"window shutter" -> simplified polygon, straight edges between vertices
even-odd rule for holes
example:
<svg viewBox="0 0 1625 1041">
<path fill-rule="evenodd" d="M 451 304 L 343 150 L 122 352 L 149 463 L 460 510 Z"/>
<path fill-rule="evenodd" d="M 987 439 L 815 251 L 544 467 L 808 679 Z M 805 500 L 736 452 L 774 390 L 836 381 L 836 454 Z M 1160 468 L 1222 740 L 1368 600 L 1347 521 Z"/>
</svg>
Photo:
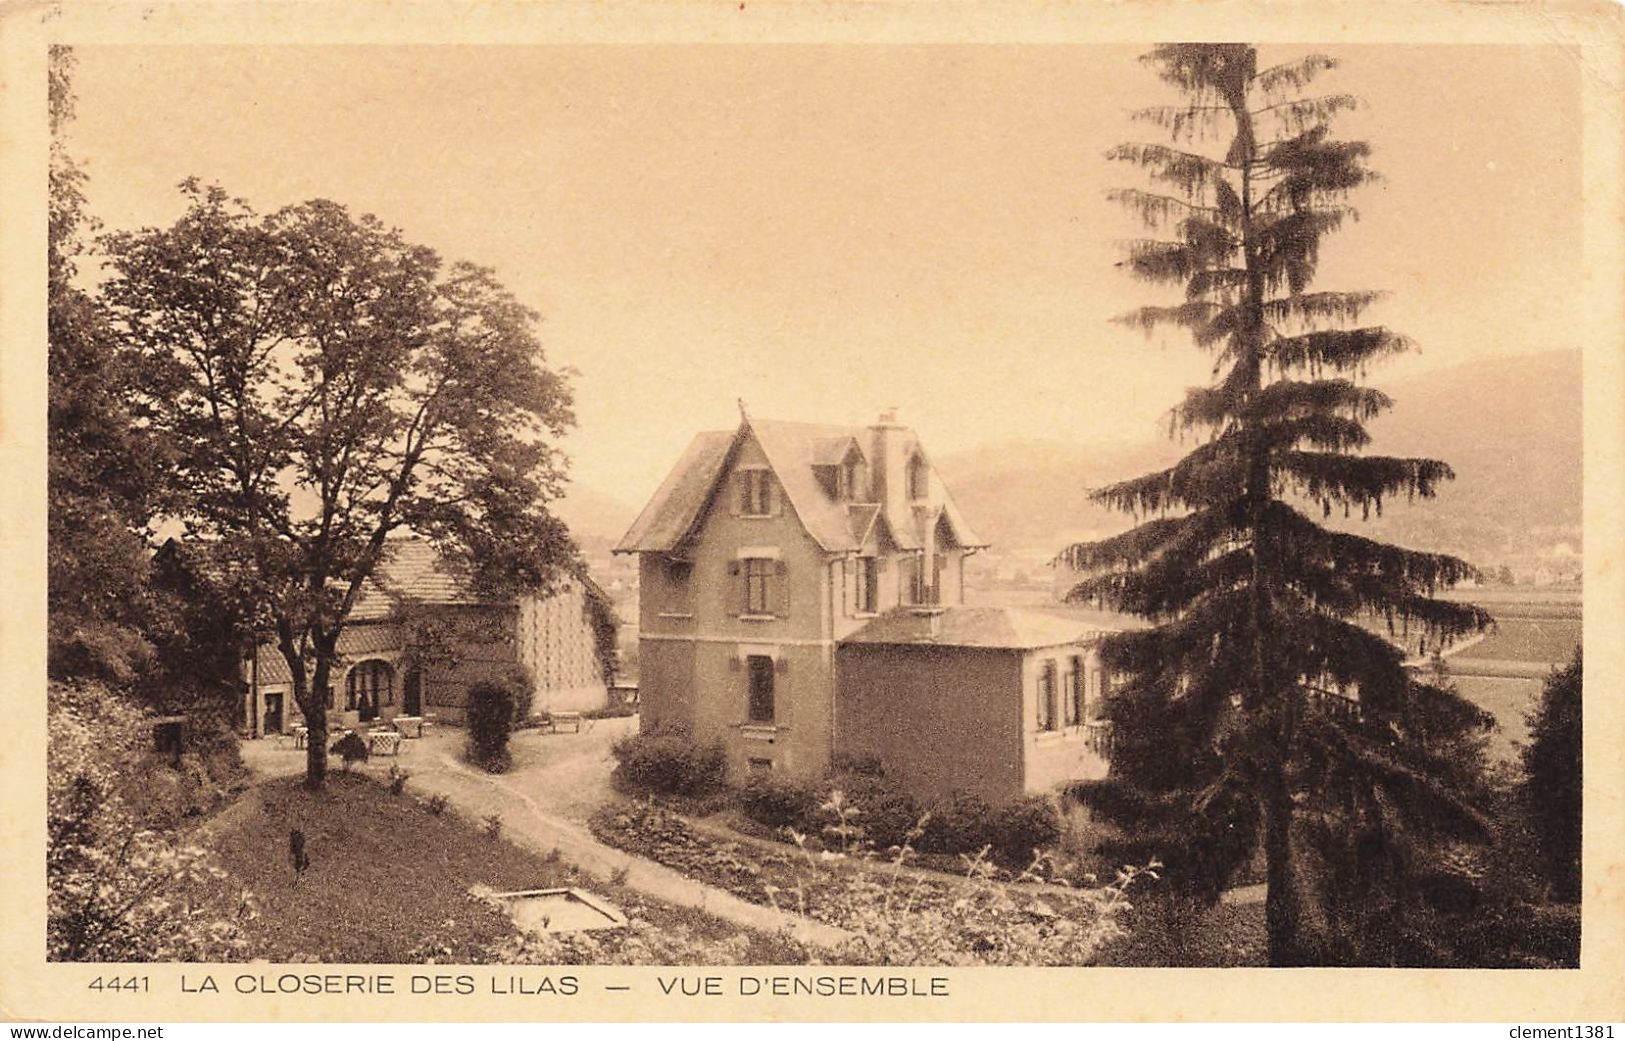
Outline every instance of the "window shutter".
<svg viewBox="0 0 1625 1041">
<path fill-rule="evenodd" d="M 771 472 L 766 472 L 763 478 L 763 488 L 767 507 L 765 512 L 772 516 L 777 516 L 781 513 L 782 499 L 778 483 Z"/>
<path fill-rule="evenodd" d="M 741 657 L 736 653 L 730 653 L 728 661 L 730 671 L 738 671 L 741 667 Z"/>
<path fill-rule="evenodd" d="M 768 612 L 782 618 L 788 617 L 788 610 L 789 606 L 787 564 L 781 559 L 774 562 L 774 579 L 770 586 L 771 592 Z"/>
<path fill-rule="evenodd" d="M 788 662 L 787 658 L 781 656 L 775 659 L 775 670 L 780 674 L 787 674 L 788 670 Z"/>
<path fill-rule="evenodd" d="M 853 601 L 853 595 L 851 573 L 851 559 L 843 558 L 840 563 L 841 603 L 842 616 L 850 616 L 854 613 L 852 605 Z"/>
<path fill-rule="evenodd" d="M 744 471 L 735 471 L 732 476 L 733 493 L 730 497 L 730 515 L 736 517 L 740 516 L 747 512 L 746 504 L 749 493 L 748 473 Z"/>
<path fill-rule="evenodd" d="M 728 566 L 728 574 L 731 576 L 736 576 L 740 574 L 741 568 L 740 562 L 738 559 L 729 561 Z"/>
</svg>

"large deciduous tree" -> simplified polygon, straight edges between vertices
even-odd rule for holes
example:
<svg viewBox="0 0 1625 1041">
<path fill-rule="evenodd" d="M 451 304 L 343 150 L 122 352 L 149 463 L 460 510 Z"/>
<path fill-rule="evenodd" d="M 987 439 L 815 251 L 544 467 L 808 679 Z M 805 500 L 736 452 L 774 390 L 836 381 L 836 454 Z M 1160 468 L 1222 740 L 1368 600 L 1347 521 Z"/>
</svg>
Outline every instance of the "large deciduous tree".
<svg viewBox="0 0 1625 1041">
<path fill-rule="evenodd" d="M 498 283 L 489 269 L 450 264 L 369 216 L 356 218 L 334 202 L 317 200 L 261 216 L 219 188 L 190 181 L 181 186 L 190 205 L 173 226 L 108 236 L 110 275 L 101 292 L 114 323 L 141 360 L 141 401 L 152 427 L 176 447 L 177 518 L 210 557 L 208 570 L 275 641 L 293 676 L 293 694 L 310 728 L 306 784 L 320 786 L 326 771 L 326 717 L 339 638 L 365 586 L 391 551 L 391 534 L 409 531 L 430 539 L 483 590 L 496 594 L 545 589 L 576 556 L 566 528 L 546 508 L 561 491 L 566 461 L 556 444 L 573 420 L 567 374 L 548 368 L 535 331 L 537 317 Z"/>
<path fill-rule="evenodd" d="M 1366 422 L 1390 406 L 1390 398 L 1357 382 L 1369 364 L 1408 345 L 1400 334 L 1358 321 L 1379 294 L 1365 291 L 1311 291 L 1323 239 L 1355 216 L 1346 198 L 1372 180 L 1366 143 L 1333 138 L 1328 124 L 1355 99 L 1308 90 L 1335 62 L 1318 54 L 1262 69 L 1252 46 L 1176 44 L 1157 47 L 1144 58 L 1182 99 L 1137 114 L 1167 134 L 1167 143 L 1122 144 L 1109 155 L 1147 171 L 1151 186 L 1111 193 L 1140 216 L 1153 235 L 1127 244 L 1125 266 L 1141 280 L 1183 288 L 1181 301 L 1137 310 L 1120 320 L 1148 332 L 1163 325 L 1181 328 L 1215 357 L 1213 382 L 1190 389 L 1171 415 L 1176 430 L 1197 435 L 1197 445 L 1172 468 L 1096 490 L 1096 500 L 1134 513 L 1143 522 L 1122 536 L 1067 548 L 1064 558 L 1084 574 L 1069 595 L 1147 617 L 1155 624 L 1105 641 L 1104 661 L 1124 679 L 1108 708 L 1118 739 L 1110 777 L 1086 793 L 1102 811 L 1133 825 L 1139 842 L 1158 851 L 1193 894 L 1210 902 L 1261 846 L 1266 863 L 1269 958 L 1274 965 L 1403 960 L 1407 955 L 1381 939 L 1398 935 L 1418 892 L 1406 881 L 1452 837 L 1471 840 L 1483 826 L 1449 757 L 1458 735 L 1488 725 L 1483 713 L 1450 692 L 1408 675 L 1401 647 L 1365 623 L 1375 618 L 1424 636 L 1430 647 L 1488 624 L 1482 610 L 1434 595 L 1473 571 L 1457 558 L 1399 548 L 1321 526 L 1314 515 L 1378 511 L 1393 498 L 1428 498 L 1452 473 L 1443 462 L 1370 454 Z"/>
</svg>

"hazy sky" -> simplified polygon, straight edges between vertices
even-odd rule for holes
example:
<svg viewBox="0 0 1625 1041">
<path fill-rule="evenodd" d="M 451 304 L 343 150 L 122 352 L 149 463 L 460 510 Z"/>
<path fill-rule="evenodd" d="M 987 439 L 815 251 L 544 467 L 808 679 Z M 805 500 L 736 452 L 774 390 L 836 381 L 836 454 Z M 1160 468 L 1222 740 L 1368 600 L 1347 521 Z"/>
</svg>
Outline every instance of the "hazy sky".
<svg viewBox="0 0 1625 1041">
<path fill-rule="evenodd" d="M 1125 119 L 1128 108 L 1171 99 L 1131 46 L 748 46 L 78 48 L 78 105 L 69 145 L 88 170 L 90 209 L 113 229 L 170 222 L 182 209 L 176 183 L 190 175 L 217 182 L 262 210 L 321 196 L 376 215 L 448 257 L 492 265 L 507 285 L 546 316 L 542 331 L 551 362 L 576 368 L 579 426 L 568 445 L 579 480 L 639 506 L 696 429 L 733 426 L 739 397 L 763 417 L 861 423 L 895 405 L 937 454 L 1008 439 L 1146 439 L 1185 385 L 1206 379 L 1209 361 L 1178 337 L 1150 340 L 1108 323 L 1109 316 L 1168 295 L 1116 272 L 1113 243 L 1140 230 L 1102 196 L 1107 187 L 1141 184 L 1138 172 L 1102 159 L 1111 144 L 1157 134 Z M 1359 47 L 1328 48 L 1344 65 L 1320 82 L 1366 100 L 1338 129 L 1371 140 L 1385 184 L 1360 195 L 1361 220 L 1327 242 L 1320 288 L 1388 288 L 1394 296 L 1372 317 L 1413 335 L 1425 354 L 1378 369 L 1374 380 L 1486 356 L 1565 347 L 1566 307 L 1580 289 L 1579 77 L 1573 58 L 1555 47 Z M 1302 52 L 1265 48 L 1266 63 Z"/>
</svg>

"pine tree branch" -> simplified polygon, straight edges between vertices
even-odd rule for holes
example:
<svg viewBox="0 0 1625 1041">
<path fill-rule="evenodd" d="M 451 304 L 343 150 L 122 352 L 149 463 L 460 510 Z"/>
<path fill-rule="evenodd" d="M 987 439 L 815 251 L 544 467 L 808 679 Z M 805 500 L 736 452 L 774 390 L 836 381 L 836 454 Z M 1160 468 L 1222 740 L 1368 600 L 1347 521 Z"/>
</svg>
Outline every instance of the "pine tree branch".
<svg viewBox="0 0 1625 1041">
<path fill-rule="evenodd" d="M 1347 329 L 1339 329 L 1314 331 L 1295 336 L 1276 337 L 1268 346 L 1269 361 L 1280 370 L 1303 369 L 1314 372 L 1324 367 L 1337 371 L 1352 371 L 1383 355 L 1404 352 L 1412 347 L 1410 340 L 1382 326 Z"/>
<path fill-rule="evenodd" d="M 1316 53 L 1291 62 L 1280 63 L 1260 71 L 1252 78 L 1254 86 L 1267 95 L 1283 90 L 1301 90 L 1322 73 L 1337 67 L 1337 61 L 1328 56 Z"/>
<path fill-rule="evenodd" d="M 1107 566 L 1133 566 L 1166 552 L 1168 548 L 1190 538 L 1211 522 L 1211 514 L 1205 511 L 1177 518 L 1159 518 L 1148 521 L 1120 535 L 1100 541 L 1073 544 L 1062 550 L 1054 559 L 1055 563 L 1063 564 L 1075 571 L 1088 571 Z"/>
<path fill-rule="evenodd" d="M 1147 306 L 1111 318 L 1112 322 L 1140 330 L 1148 336 L 1159 325 L 1172 325 L 1194 329 L 1202 325 L 1224 310 L 1220 304 L 1206 301 L 1191 301 L 1173 306 Z"/>
<path fill-rule="evenodd" d="M 1402 493 L 1410 500 L 1433 497 L 1440 482 L 1453 478 L 1453 472 L 1446 464 L 1434 460 L 1380 456 L 1348 456 L 1335 453 L 1291 451 L 1275 454 L 1272 463 L 1273 471 L 1291 487 L 1321 506 L 1327 516 L 1334 506 L 1343 507 L 1345 515 L 1354 507 L 1359 506 L 1366 520 L 1374 509 L 1380 515 L 1384 498 Z"/>
<path fill-rule="evenodd" d="M 1222 437 L 1197 447 L 1171 468 L 1096 489 L 1090 496 L 1094 501 L 1134 514 L 1153 514 L 1181 508 L 1198 509 L 1228 502 L 1235 496 L 1242 463 L 1234 440 Z"/>
<path fill-rule="evenodd" d="M 1358 292 L 1331 292 L 1309 293 L 1267 300 L 1262 304 L 1266 319 L 1284 322 L 1288 321 L 1305 322 L 1320 320 L 1336 323 L 1357 321 L 1362 313 L 1372 305 L 1385 297 L 1385 293 L 1373 291 Z"/>
<path fill-rule="evenodd" d="M 1215 182 L 1222 180 L 1226 171 L 1236 169 L 1233 165 L 1198 154 L 1155 144 L 1122 144 L 1108 151 L 1106 156 L 1109 160 L 1129 162 L 1148 170 L 1153 178 L 1177 186 L 1189 196 L 1196 196 Z"/>
<path fill-rule="evenodd" d="M 1190 215 L 1200 215 L 1213 220 L 1222 220 L 1224 215 L 1218 207 L 1204 205 L 1188 199 L 1136 189 L 1113 189 L 1106 193 L 1107 200 L 1122 205 L 1136 213 L 1144 223 L 1153 228 L 1165 228 L 1171 223 Z"/>
</svg>

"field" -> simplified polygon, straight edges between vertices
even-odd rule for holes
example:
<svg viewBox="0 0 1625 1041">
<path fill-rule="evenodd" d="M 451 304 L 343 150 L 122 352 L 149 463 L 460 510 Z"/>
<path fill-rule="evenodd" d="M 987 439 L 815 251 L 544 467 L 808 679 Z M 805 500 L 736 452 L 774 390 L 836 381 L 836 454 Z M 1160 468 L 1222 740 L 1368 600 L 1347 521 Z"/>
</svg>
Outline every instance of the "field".
<svg viewBox="0 0 1625 1041">
<path fill-rule="evenodd" d="M 1454 658 L 1463 659 L 1565 663 L 1581 640 L 1581 621 L 1578 617 L 1566 618 L 1541 618 L 1503 617 L 1497 619 L 1497 627 L 1481 641 L 1460 651 Z"/>
</svg>

